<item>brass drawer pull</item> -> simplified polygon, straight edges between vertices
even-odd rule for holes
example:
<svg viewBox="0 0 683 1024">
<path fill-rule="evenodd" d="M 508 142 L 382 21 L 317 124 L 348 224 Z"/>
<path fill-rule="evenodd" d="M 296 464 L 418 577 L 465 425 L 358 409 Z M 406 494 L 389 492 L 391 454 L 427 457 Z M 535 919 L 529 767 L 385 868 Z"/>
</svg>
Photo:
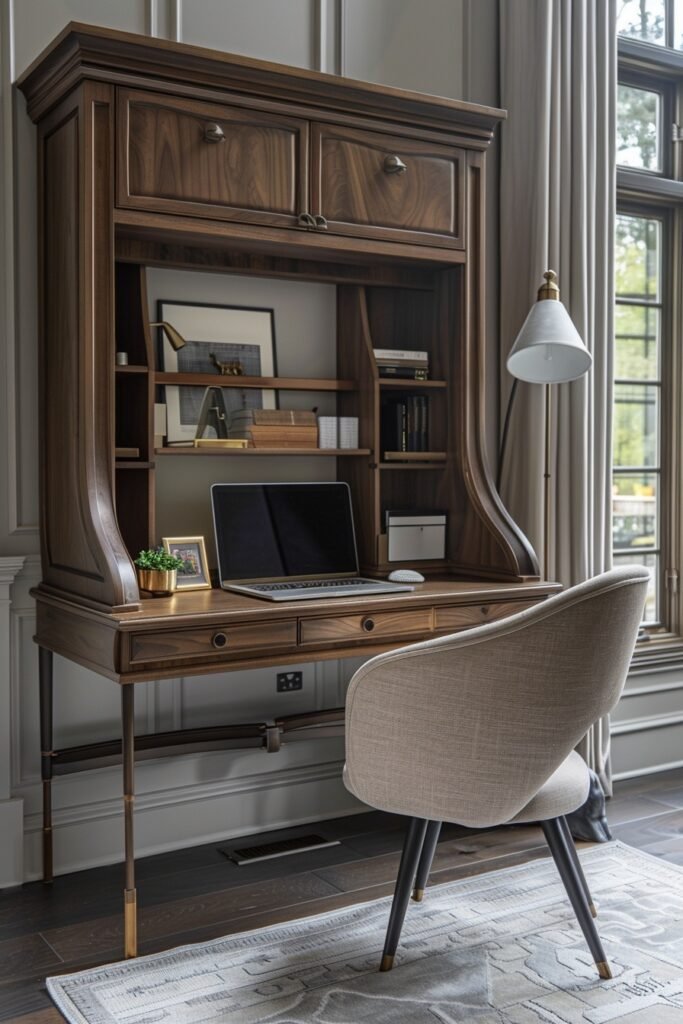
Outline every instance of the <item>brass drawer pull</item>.
<svg viewBox="0 0 683 1024">
<path fill-rule="evenodd" d="M 324 216 L 320 215 L 315 215 L 315 226 L 319 229 L 328 229 L 328 224 L 327 220 Z"/>
<path fill-rule="evenodd" d="M 219 649 L 223 648 L 227 645 L 228 639 L 224 632 L 216 632 L 212 638 L 212 643 L 215 649 Z"/>
<path fill-rule="evenodd" d="M 224 131 L 218 123 L 212 122 L 207 122 L 204 126 L 204 137 L 205 141 L 216 143 L 224 141 L 225 137 Z"/>
<path fill-rule="evenodd" d="M 384 158 L 383 167 L 386 174 L 403 174 L 408 170 L 406 165 L 397 155 L 388 155 Z"/>
<path fill-rule="evenodd" d="M 301 212 L 298 217 L 298 222 L 299 226 L 310 228 L 316 226 L 316 222 L 311 214 L 306 212 Z"/>
<path fill-rule="evenodd" d="M 488 615 L 488 614 L 490 610 L 489 606 L 482 606 L 481 608 L 481 612 L 484 616 Z"/>
<path fill-rule="evenodd" d="M 364 631 L 369 632 L 373 631 L 375 627 L 375 621 L 371 618 L 365 618 L 361 624 Z"/>
</svg>

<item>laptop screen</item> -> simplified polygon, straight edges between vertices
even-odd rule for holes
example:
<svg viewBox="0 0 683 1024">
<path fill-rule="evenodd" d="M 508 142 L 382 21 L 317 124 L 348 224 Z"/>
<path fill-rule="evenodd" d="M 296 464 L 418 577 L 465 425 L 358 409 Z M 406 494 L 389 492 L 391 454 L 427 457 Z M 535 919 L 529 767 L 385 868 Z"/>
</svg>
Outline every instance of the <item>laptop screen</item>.
<svg viewBox="0 0 683 1024">
<path fill-rule="evenodd" d="M 237 580 L 257 581 L 295 577 L 314 577 L 330 575 L 357 574 L 358 567 L 349 487 L 344 483 L 285 483 L 281 484 L 214 484 L 211 489 L 220 581 Z"/>
</svg>

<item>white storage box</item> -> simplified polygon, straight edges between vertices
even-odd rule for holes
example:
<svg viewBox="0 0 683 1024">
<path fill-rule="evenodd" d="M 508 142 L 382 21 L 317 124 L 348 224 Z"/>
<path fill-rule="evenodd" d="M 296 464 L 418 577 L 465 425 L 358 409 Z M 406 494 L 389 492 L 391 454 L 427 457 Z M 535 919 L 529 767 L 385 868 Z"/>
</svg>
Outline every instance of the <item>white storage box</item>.
<svg viewBox="0 0 683 1024">
<path fill-rule="evenodd" d="M 445 558 L 446 538 L 446 514 L 428 514 L 424 515 L 405 513 L 389 513 L 387 515 L 388 562 L 411 562 L 425 560 L 437 560 Z"/>
</svg>

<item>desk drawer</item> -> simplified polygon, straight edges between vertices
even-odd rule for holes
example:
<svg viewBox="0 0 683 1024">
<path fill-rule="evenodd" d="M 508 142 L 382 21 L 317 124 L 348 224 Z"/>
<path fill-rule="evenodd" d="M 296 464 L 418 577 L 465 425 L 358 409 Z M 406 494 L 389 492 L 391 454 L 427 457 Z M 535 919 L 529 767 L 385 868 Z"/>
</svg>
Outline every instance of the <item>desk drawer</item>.
<svg viewBox="0 0 683 1024">
<path fill-rule="evenodd" d="M 402 134 L 389 134 L 315 123 L 312 128 L 311 212 L 324 216 L 331 232 L 464 249 L 463 209 L 464 205 L 465 152 L 452 146 L 419 141 Z"/>
<path fill-rule="evenodd" d="M 472 606 L 438 607 L 435 612 L 435 630 L 440 631 L 454 631 L 488 623 L 517 613 L 529 607 L 536 602 L 532 601 L 512 601 Z"/>
<path fill-rule="evenodd" d="M 296 647 L 296 619 L 264 624 L 250 624 L 223 627 L 218 626 L 133 634 L 130 641 L 130 665 L 135 665 L 194 659 L 204 657 L 225 660 L 234 655 L 247 653 L 258 654 L 268 649 Z"/>
<path fill-rule="evenodd" d="M 300 626 L 301 644 L 308 644 L 332 642 L 342 643 L 346 641 L 367 641 L 376 642 L 383 639 L 423 635 L 432 631 L 433 613 L 431 608 L 406 611 L 390 611 L 367 614 L 309 619 L 302 620 Z"/>
<path fill-rule="evenodd" d="M 165 95 L 120 89 L 118 107 L 118 206 L 287 227 L 296 226 L 299 213 L 307 209 L 308 177 L 308 122 L 264 110 L 255 111 Z"/>
</svg>

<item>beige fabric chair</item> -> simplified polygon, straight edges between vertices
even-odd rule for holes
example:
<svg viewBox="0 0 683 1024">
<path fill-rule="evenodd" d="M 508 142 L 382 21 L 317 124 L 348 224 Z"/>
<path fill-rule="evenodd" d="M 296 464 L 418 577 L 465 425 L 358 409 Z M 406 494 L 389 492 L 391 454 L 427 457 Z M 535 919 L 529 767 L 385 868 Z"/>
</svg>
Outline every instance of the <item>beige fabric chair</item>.
<svg viewBox="0 0 683 1024">
<path fill-rule="evenodd" d="M 347 696 L 345 784 L 359 799 L 374 807 L 410 817 L 381 967 L 391 969 L 412 887 L 420 899 L 443 820 L 477 828 L 539 820 L 601 977 L 612 976 L 591 915 L 594 909 L 564 816 L 585 802 L 589 784 L 588 768 L 574 749 L 592 723 L 615 707 L 622 691 L 643 611 L 649 573 L 644 567 L 631 566 L 607 572 L 521 613 L 492 624 L 406 647 L 370 660 L 353 676 Z"/>
</svg>

